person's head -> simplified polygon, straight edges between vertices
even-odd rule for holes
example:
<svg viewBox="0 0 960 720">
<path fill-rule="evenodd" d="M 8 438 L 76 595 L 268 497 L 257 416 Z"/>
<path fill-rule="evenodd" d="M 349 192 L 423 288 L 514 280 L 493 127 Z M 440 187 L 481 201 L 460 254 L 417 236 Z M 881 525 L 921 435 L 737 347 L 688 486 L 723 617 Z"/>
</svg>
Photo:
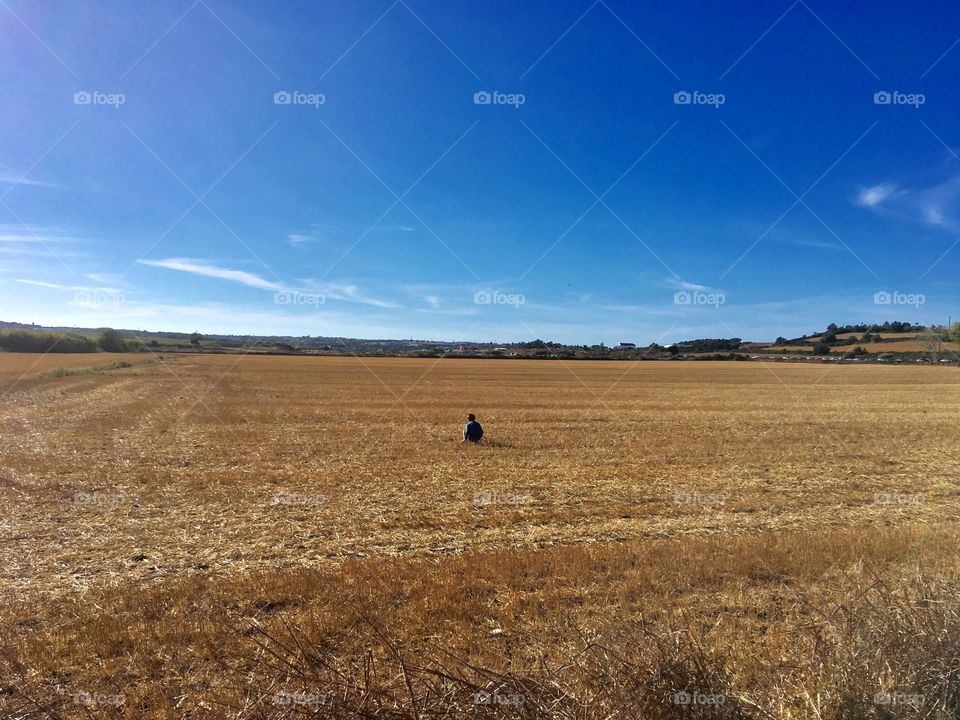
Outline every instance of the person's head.
<svg viewBox="0 0 960 720">
<path fill-rule="evenodd" d="M 470 413 L 469 415 L 468 413 L 468 420 L 472 422 L 476 420 L 476 416 L 474 414 Z"/>
</svg>

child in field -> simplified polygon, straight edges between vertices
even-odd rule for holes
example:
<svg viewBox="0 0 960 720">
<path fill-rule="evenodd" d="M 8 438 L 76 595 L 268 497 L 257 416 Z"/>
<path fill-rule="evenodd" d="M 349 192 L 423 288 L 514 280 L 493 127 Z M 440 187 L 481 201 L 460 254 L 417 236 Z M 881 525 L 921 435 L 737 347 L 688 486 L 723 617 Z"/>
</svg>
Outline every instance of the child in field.
<svg viewBox="0 0 960 720">
<path fill-rule="evenodd" d="M 468 415 L 468 422 L 465 427 L 463 433 L 463 438 L 461 442 L 467 442 L 478 443 L 482 439 L 483 433 L 483 429 L 479 422 L 476 421 L 476 416 L 472 413 Z"/>
</svg>

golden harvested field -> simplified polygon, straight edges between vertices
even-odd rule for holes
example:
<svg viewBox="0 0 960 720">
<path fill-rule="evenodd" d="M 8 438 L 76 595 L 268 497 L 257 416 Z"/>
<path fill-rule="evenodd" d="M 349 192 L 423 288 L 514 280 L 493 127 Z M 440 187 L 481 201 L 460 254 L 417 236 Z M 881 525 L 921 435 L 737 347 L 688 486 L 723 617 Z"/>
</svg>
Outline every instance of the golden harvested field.
<svg viewBox="0 0 960 720">
<path fill-rule="evenodd" d="M 77 354 L 48 354 L 44 355 L 29 353 L 1 353 L 0 358 L 0 381 L 4 394 L 8 394 L 23 382 L 38 378 L 59 368 L 70 370 L 77 370 L 105 366 L 115 362 L 130 361 L 130 356 L 124 354 L 100 353 L 93 355 L 85 353 Z"/>
<path fill-rule="evenodd" d="M 772 363 L 489 361 L 199 355 L 132 358 L 133 367 L 52 377 L 53 368 L 103 367 L 117 357 L 0 355 L 2 456 L 0 546 L 0 700 L 14 717 L 427 717 L 669 717 L 692 708 L 669 701 L 673 693 L 709 686 L 726 698 L 723 717 L 841 717 L 851 691 L 893 692 L 891 684 L 923 681 L 923 674 L 823 665 L 865 642 L 876 662 L 926 657 L 923 642 L 889 645 L 876 630 L 915 617 L 946 629 L 953 620 L 960 510 L 960 371 L 946 367 L 830 366 Z M 464 414 L 474 411 L 487 430 L 483 445 L 459 444 Z M 951 608 L 949 618 L 882 612 L 895 601 L 921 614 Z M 839 623 L 835 611 L 859 602 L 856 622 Z M 506 700 L 470 701 L 476 692 L 501 692 Z M 637 654 L 639 636 L 657 651 Z M 820 707 L 803 698 L 821 691 Z"/>
</svg>

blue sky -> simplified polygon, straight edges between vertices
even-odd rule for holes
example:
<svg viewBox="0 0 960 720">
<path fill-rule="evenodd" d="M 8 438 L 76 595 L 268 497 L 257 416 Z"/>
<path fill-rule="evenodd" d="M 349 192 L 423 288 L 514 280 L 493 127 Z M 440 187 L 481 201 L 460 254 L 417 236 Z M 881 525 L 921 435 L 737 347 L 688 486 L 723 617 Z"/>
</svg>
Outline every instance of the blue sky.
<svg viewBox="0 0 960 720">
<path fill-rule="evenodd" d="M 0 319 L 47 324 L 211 332 L 506 341 L 537 337 L 574 343 L 671 341 L 693 337 L 798 335 L 834 322 L 905 320 L 936 323 L 959 315 L 960 128 L 955 80 L 960 69 L 960 10 L 945 3 L 920 7 L 898 2 L 626 3 L 619 0 L 467 3 L 421 0 L 278 3 L 176 0 L 160 3 L 1 1 L 0 28 Z"/>
</svg>

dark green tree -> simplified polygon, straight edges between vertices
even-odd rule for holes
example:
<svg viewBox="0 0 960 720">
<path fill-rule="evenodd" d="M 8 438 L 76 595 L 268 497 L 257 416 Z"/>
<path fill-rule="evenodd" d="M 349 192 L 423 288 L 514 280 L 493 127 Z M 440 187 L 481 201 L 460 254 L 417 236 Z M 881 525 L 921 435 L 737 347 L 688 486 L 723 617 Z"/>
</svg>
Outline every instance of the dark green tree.
<svg viewBox="0 0 960 720">
<path fill-rule="evenodd" d="M 115 329 L 109 328 L 104 330 L 98 338 L 97 343 L 101 350 L 106 352 L 121 353 L 127 350 L 126 344 L 121 334 Z"/>
</svg>

